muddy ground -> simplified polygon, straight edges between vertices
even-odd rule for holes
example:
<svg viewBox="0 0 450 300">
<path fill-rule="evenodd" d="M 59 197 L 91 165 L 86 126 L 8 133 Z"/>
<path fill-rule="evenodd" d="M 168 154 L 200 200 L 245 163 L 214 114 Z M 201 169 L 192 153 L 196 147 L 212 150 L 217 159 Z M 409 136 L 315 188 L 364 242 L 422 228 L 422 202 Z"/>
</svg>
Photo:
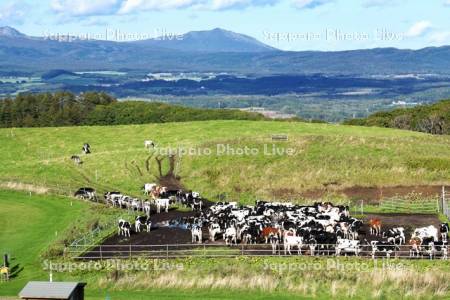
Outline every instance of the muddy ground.
<svg viewBox="0 0 450 300">
<path fill-rule="evenodd" d="M 134 252 L 140 252 L 143 256 L 147 250 L 150 256 L 163 256 L 167 254 L 171 254 L 170 250 L 175 250 L 192 249 L 192 246 L 185 246 L 171 247 L 166 245 L 191 245 L 191 234 L 189 230 L 176 227 L 157 226 L 171 220 L 194 216 L 195 212 L 181 212 L 173 209 L 169 213 L 153 214 L 152 217 L 153 226 L 151 232 L 131 233 L 131 237 L 123 237 L 116 234 L 105 240 L 102 246 L 95 247 L 92 251 L 84 254 L 83 257 L 89 258 L 112 257 L 130 257 L 130 249 Z M 440 222 L 436 215 L 410 214 L 366 214 L 363 219 L 365 224 L 360 231 L 360 240 L 364 243 L 366 241 L 379 240 L 382 238 L 369 235 L 368 220 L 375 218 L 381 219 L 382 224 L 382 232 L 394 227 L 404 226 L 405 230 L 407 242 L 410 239 L 412 231 L 418 227 L 433 225 L 438 227 Z M 252 250 L 244 248 L 241 245 L 236 249 L 246 255 L 263 255 L 270 254 L 270 245 L 263 245 L 251 246 Z M 223 240 L 212 242 L 208 240 L 208 234 L 206 229 L 203 230 L 203 243 L 209 245 L 223 245 Z M 155 245 L 151 247 L 144 247 L 144 245 Z M 175 251 L 172 255 L 179 255 Z M 100 247 L 102 251 L 100 255 Z M 403 256 L 407 256 L 406 252 Z"/>
</svg>

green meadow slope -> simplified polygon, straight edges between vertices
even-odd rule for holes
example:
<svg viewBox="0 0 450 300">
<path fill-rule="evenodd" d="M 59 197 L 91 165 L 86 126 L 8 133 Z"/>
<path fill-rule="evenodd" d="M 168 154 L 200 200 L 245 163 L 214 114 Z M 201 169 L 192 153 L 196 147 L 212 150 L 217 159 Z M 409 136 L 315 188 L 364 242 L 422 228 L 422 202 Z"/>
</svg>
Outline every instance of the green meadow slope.
<svg viewBox="0 0 450 300">
<path fill-rule="evenodd" d="M 0 158 L 0 185 L 21 188 L 25 184 L 31 184 L 24 188 L 44 192 L 48 190 L 63 193 L 70 193 L 82 186 L 92 186 L 100 191 L 117 190 L 134 195 L 141 195 L 140 188 L 145 182 L 154 182 L 168 173 L 170 165 L 167 157 L 145 149 L 144 140 L 151 139 L 158 145 L 159 154 L 164 154 L 167 148 L 193 149 L 196 155 L 177 156 L 173 164 L 173 176 L 165 176 L 172 183 L 175 176 L 184 187 L 198 191 L 211 200 L 225 194 L 230 198 L 252 201 L 257 197 L 270 199 L 277 198 L 291 199 L 313 189 L 320 189 L 331 184 L 335 190 L 355 186 L 380 186 L 450 184 L 450 137 L 430 135 L 401 130 L 290 122 L 248 121 L 207 121 L 203 122 L 97 127 L 38 128 L 0 129 L 0 143 L 2 151 Z M 233 155 L 232 151 L 224 155 L 217 155 L 217 144 L 227 145 L 234 149 L 248 147 L 256 154 Z M 81 145 L 88 141 L 92 147 L 92 155 L 81 155 Z M 287 134 L 290 140 L 273 142 L 271 138 L 272 134 Z M 69 158 L 75 154 L 80 155 L 84 163 L 77 167 Z M 294 155 L 274 154 L 272 150 L 273 145 L 280 151 L 293 149 Z M 155 158 L 163 158 L 161 172 Z M 269 153 L 264 152 L 266 146 Z"/>
</svg>

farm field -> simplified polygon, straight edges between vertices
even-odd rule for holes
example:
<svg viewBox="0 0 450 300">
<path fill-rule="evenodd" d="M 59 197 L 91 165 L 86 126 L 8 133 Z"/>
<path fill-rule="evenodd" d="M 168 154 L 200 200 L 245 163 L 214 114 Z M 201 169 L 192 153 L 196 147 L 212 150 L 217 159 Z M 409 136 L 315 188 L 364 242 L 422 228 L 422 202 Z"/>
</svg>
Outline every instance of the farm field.
<svg viewBox="0 0 450 300">
<path fill-rule="evenodd" d="M 314 199 L 321 198 L 333 201 L 376 200 L 379 190 L 384 195 L 399 193 L 406 194 L 414 190 L 430 195 L 439 192 L 439 185 L 450 183 L 450 138 L 398 130 L 303 123 L 272 122 L 210 121 L 153 125 L 94 127 L 0 129 L 1 154 L 0 160 L 0 201 L 0 252 L 12 253 L 13 278 L 9 283 L 0 283 L 0 296 L 14 297 L 28 280 L 48 280 L 48 271 L 43 270 L 43 262 L 48 258 L 62 264 L 74 261 L 62 258 L 61 246 L 108 219 L 116 220 L 127 212 L 66 197 L 82 186 L 95 187 L 99 193 L 116 190 L 142 198 L 141 186 L 147 182 L 155 182 L 198 191 L 209 200 L 228 199 L 252 204 L 257 198 L 281 200 L 299 200 L 304 197 Z M 198 256 L 168 260 L 133 259 L 122 262 L 149 265 L 147 270 L 111 270 L 102 267 L 99 271 L 77 269 L 73 272 L 53 272 L 53 280 L 81 280 L 87 282 L 86 299 L 260 299 L 399 299 L 449 299 L 450 263 L 443 260 L 373 260 L 365 258 L 294 257 L 245 257 L 204 259 Z M 155 151 L 167 148 L 216 149 L 216 144 L 227 144 L 234 148 L 247 147 L 260 150 L 254 155 L 190 155 L 170 157 Z M 278 149 L 294 149 L 295 155 L 279 155 L 264 153 L 264 146 L 273 144 Z M 145 150 L 143 141 L 148 139 L 155 141 L 157 149 Z M 81 146 L 86 142 L 90 143 L 92 154 L 81 155 Z M 288 141 L 271 141 L 274 134 L 288 134 Z M 440 224 L 436 217 L 423 216 L 424 224 Z M 73 155 L 80 155 L 84 163 L 78 166 L 69 159 Z M 414 226 L 422 225 L 421 221 L 405 218 L 404 222 Z M 155 237 L 166 238 L 156 231 Z M 158 159 L 163 162 L 159 171 Z"/>
<path fill-rule="evenodd" d="M 122 262 L 145 264 L 150 266 L 148 270 L 114 271 L 104 269 L 97 271 L 76 270 L 72 272 L 53 272 L 53 280 L 82 280 L 88 283 L 86 294 L 88 299 L 104 299 L 108 296 L 113 299 L 234 299 L 238 297 L 242 299 L 328 299 L 332 297 L 336 299 L 346 299 L 350 296 L 354 299 L 396 299 L 400 296 L 406 299 L 449 299 L 450 289 L 447 280 L 450 273 L 450 265 L 448 261 L 436 260 L 430 261 L 426 260 L 414 261 L 393 259 L 389 261 L 352 258 L 318 258 L 292 256 L 287 258 L 279 257 L 258 258 L 254 257 L 220 258 L 212 260 L 197 258 L 191 258 L 171 260 L 138 260 Z M 0 283 L 0 297 L 14 297 L 28 280 L 48 280 L 48 272 L 43 270 L 42 255 L 55 239 L 54 231 L 64 232 L 80 221 L 76 216 L 86 219 L 86 213 L 92 204 L 74 201 L 71 207 L 69 199 L 50 196 L 39 196 L 16 192 L 0 192 L 0 204 L 2 208 L 2 228 L 15 228 L 0 231 L 0 240 L 1 250 L 12 253 L 12 266 L 18 265 L 20 270 L 9 283 Z M 57 259 L 56 263 L 65 262 Z"/>
<path fill-rule="evenodd" d="M 256 198 L 292 200 L 301 197 L 314 198 L 343 198 L 349 200 L 371 198 L 374 191 L 386 188 L 385 196 L 392 189 L 391 194 L 412 192 L 417 185 L 417 192 L 439 192 L 439 185 L 450 183 L 450 136 L 434 136 L 406 131 L 386 129 L 317 124 L 277 122 L 212 121 L 201 122 L 105 127 L 96 127 L 0 129 L 0 140 L 3 154 L 0 158 L 0 185 L 9 187 L 70 194 L 81 186 L 95 187 L 100 192 L 115 190 L 137 196 L 141 195 L 141 187 L 144 183 L 160 181 L 164 184 L 178 186 L 199 191 L 203 197 L 213 200 L 220 198 L 237 199 L 244 203 L 253 203 Z M 84 163 L 78 167 L 69 159 L 73 155 L 81 155 L 81 145 L 88 141 L 92 147 L 92 154 L 81 157 Z M 194 155 L 177 155 L 173 162 L 173 171 L 169 172 L 168 148 L 175 150 L 194 150 Z M 154 140 L 160 152 L 145 150 L 142 142 L 147 139 Z M 256 155 L 232 155 L 238 147 L 256 150 Z M 271 142 L 272 134 L 287 134 L 289 141 Z M 227 145 L 231 150 L 218 149 L 216 144 Z M 294 155 L 278 154 L 288 149 L 293 150 Z M 161 173 L 158 169 L 157 157 L 162 158 Z M 204 155 L 205 149 L 210 151 L 213 155 Z M 396 186 L 404 186 L 397 191 Z"/>
</svg>

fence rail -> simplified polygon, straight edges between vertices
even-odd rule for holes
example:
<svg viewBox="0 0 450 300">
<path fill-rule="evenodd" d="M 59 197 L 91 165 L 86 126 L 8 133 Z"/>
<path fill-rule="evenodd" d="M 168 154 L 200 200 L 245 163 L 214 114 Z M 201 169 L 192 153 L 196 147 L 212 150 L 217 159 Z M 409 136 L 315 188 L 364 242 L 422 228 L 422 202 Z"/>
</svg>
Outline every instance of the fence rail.
<svg viewBox="0 0 450 300">
<path fill-rule="evenodd" d="M 72 248 L 69 251 L 73 258 L 83 260 L 125 259 L 140 258 L 160 259 L 183 258 L 197 257 L 208 258 L 222 258 L 244 256 L 288 256 L 295 255 L 318 256 L 356 256 L 355 251 L 348 251 L 349 249 L 336 250 L 336 244 L 324 245 L 316 245 L 313 249 L 307 244 L 303 245 L 300 255 L 297 248 L 291 248 L 291 254 L 285 252 L 283 246 L 279 244 L 275 252 L 269 244 L 243 244 L 230 246 L 223 244 L 180 244 L 178 245 L 83 245 L 80 249 Z M 447 248 L 436 251 L 431 251 L 429 247 L 421 249 L 419 253 L 412 251 L 410 245 L 404 245 L 392 247 L 392 251 L 389 255 L 384 251 L 376 251 L 374 254 L 370 245 L 364 245 L 359 248 L 357 256 L 364 257 L 382 258 L 391 257 L 403 258 L 440 259 L 447 259 L 448 252 Z M 86 248 L 92 250 L 85 251 Z"/>
<path fill-rule="evenodd" d="M 408 213 L 426 213 L 433 214 L 439 212 L 440 210 L 439 198 L 421 199 L 422 200 L 410 199 L 394 198 L 385 199 L 381 200 L 379 205 L 380 209 L 391 212 Z"/>
</svg>

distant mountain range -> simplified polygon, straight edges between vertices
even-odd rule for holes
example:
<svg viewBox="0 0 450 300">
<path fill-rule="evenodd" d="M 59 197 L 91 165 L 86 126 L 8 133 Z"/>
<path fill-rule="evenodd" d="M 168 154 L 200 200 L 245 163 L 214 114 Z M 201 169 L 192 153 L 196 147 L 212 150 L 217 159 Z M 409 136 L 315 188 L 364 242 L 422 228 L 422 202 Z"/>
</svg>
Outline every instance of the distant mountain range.
<svg viewBox="0 0 450 300">
<path fill-rule="evenodd" d="M 308 51 L 294 52 L 282 51 L 266 45 L 251 37 L 220 29 L 205 31 L 190 32 L 177 39 L 170 40 L 166 38 L 131 42 L 119 42 L 92 40 L 57 41 L 40 37 L 30 37 L 10 27 L 0 27 L 0 72 L 4 74 L 10 72 L 45 72 L 55 69 L 63 69 L 73 71 L 100 70 L 145 70 L 151 72 L 185 71 L 212 72 L 227 72 L 251 74 L 309 74 L 313 73 L 355 75 L 379 75 L 421 73 L 429 73 L 450 74 L 450 46 L 424 48 L 419 50 L 404 50 L 392 48 L 385 48 L 332 52 Z"/>
</svg>

